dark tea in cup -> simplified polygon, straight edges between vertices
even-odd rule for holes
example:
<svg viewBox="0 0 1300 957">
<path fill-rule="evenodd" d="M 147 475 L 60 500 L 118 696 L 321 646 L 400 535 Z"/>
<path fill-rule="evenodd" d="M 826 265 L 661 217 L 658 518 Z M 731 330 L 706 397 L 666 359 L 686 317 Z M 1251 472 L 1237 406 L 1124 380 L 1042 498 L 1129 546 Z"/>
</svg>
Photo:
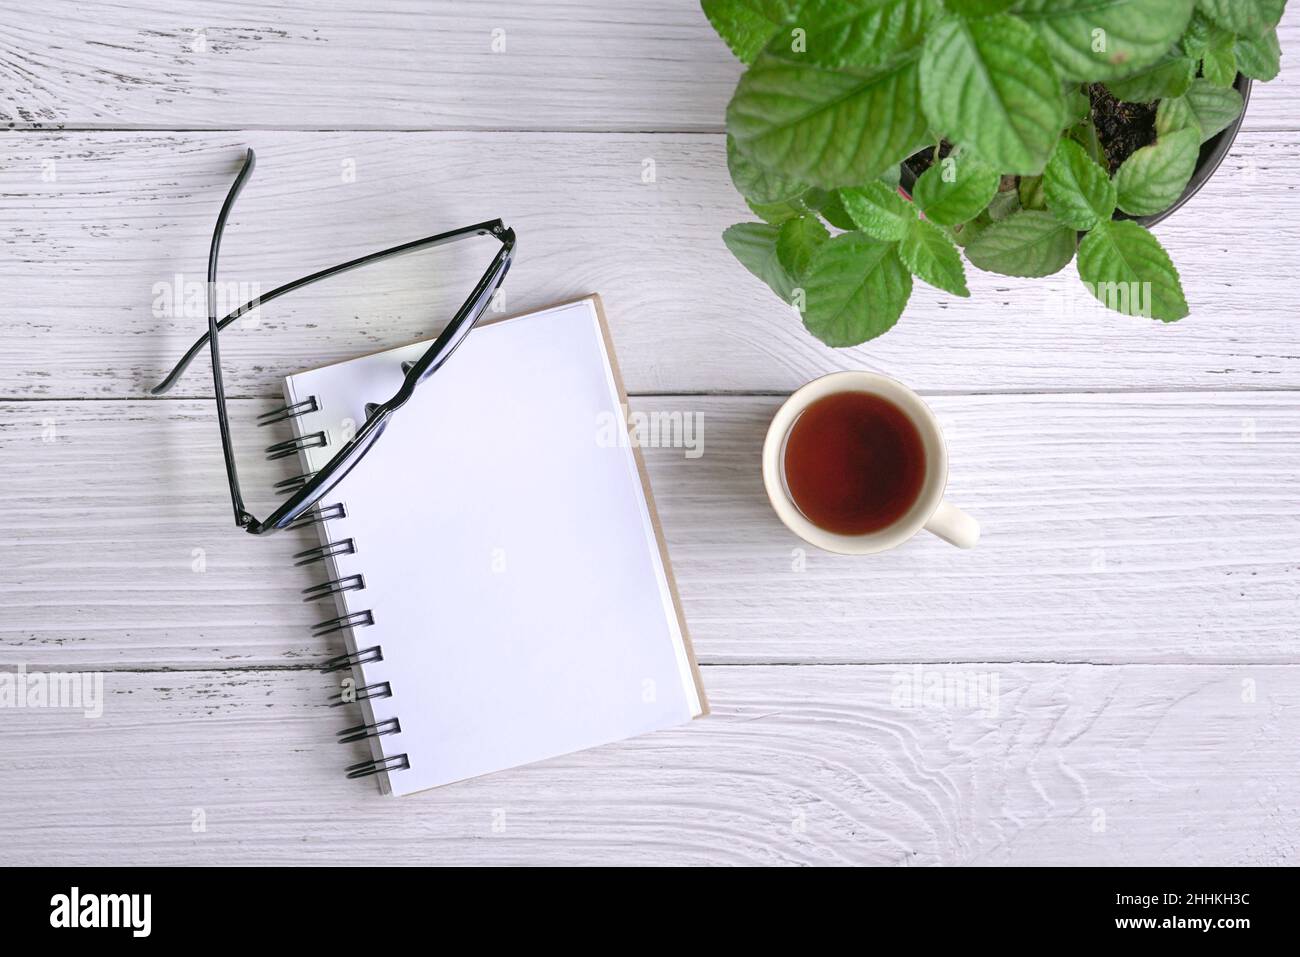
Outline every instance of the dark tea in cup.
<svg viewBox="0 0 1300 957">
<path fill-rule="evenodd" d="M 840 535 L 865 535 L 885 529 L 902 519 L 917 502 L 926 478 L 925 446 L 918 427 L 898 405 L 880 395 L 859 391 L 846 391 L 829 394 L 809 404 L 792 424 L 784 445 L 783 461 L 784 483 L 792 501 L 805 518 L 823 530 Z"/>
</svg>

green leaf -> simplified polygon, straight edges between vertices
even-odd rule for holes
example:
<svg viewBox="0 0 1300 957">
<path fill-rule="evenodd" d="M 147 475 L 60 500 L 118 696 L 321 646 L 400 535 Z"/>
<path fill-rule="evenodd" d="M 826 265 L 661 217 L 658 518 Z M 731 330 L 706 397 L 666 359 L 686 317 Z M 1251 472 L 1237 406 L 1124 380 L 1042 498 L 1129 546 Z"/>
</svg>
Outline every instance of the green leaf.
<svg viewBox="0 0 1300 957">
<path fill-rule="evenodd" d="M 1063 268 L 1074 255 L 1077 239 L 1076 231 L 1059 223 L 1051 213 L 1032 210 L 1022 210 L 1005 219 L 991 224 L 965 247 L 966 255 L 970 262 L 981 269 L 1005 275 L 1023 277 L 1039 277 L 1053 274 Z"/>
<path fill-rule="evenodd" d="M 1183 54 L 1197 61 L 1201 59 L 1208 47 L 1210 31 L 1214 28 L 1214 24 L 1200 11 L 1196 10 L 1178 44 Z"/>
<path fill-rule="evenodd" d="M 728 168 L 734 185 L 746 199 L 758 204 L 778 203 L 796 198 L 808 189 L 807 185 L 791 178 L 767 171 L 742 154 L 737 148 L 733 137 L 728 136 L 726 149 Z"/>
<path fill-rule="evenodd" d="M 752 63 L 758 54 L 780 28 L 791 21 L 800 4 L 800 0 L 702 0 L 701 5 L 704 13 L 716 31 L 736 56 L 746 64 Z"/>
<path fill-rule="evenodd" d="M 1259 38 L 1278 25 L 1287 0 L 1197 0 L 1197 6 L 1203 13 L 1220 26 L 1231 33 L 1248 38 Z"/>
<path fill-rule="evenodd" d="M 969 297 L 961 256 L 953 242 L 942 228 L 929 221 L 913 219 L 906 235 L 899 244 L 898 251 L 900 258 L 912 273 L 930 285 L 960 297 Z"/>
<path fill-rule="evenodd" d="M 771 288 L 783 300 L 789 303 L 796 283 L 780 263 L 777 251 L 778 227 L 763 223 L 744 223 L 731 226 L 723 232 L 723 238 L 725 245 L 742 265 Z"/>
<path fill-rule="evenodd" d="M 977 218 L 956 226 L 949 227 L 952 236 L 957 245 L 963 247 L 968 245 L 972 242 L 990 225 L 991 221 L 986 216 L 982 215 Z"/>
<path fill-rule="evenodd" d="M 827 189 L 871 181 L 925 143 L 926 123 L 917 107 L 920 71 L 914 54 L 880 68 L 829 69 L 775 55 L 769 51 L 762 54 L 742 78 L 727 110 L 727 127 L 733 134 L 740 151 L 765 168 Z"/>
<path fill-rule="evenodd" d="M 827 345 L 838 347 L 854 346 L 883 334 L 896 323 L 910 297 L 912 286 L 911 275 L 898 256 L 897 244 L 880 242 L 861 233 L 851 232 L 832 239 L 818 250 L 804 284 L 806 299 L 804 322 L 809 331 Z"/>
<path fill-rule="evenodd" d="M 1043 176 L 1025 177 L 1021 176 L 1018 183 L 1018 194 L 1021 207 L 1027 209 L 1046 210 L 1047 206 Z"/>
<path fill-rule="evenodd" d="M 1067 128 L 1091 118 L 1091 98 L 1074 84 L 1069 84 L 1065 90 L 1065 115 L 1063 119 L 1063 127 Z"/>
<path fill-rule="evenodd" d="M 1049 208 L 1060 222 L 1077 230 L 1087 230 L 1111 218 L 1117 203 L 1116 188 L 1105 169 L 1089 157 L 1083 147 L 1071 140 L 1062 138 L 1044 172 L 1043 187 Z"/>
<path fill-rule="evenodd" d="M 1161 101 L 1157 109 L 1155 125 L 1158 138 L 1179 130 L 1193 129 L 1197 132 L 1199 141 L 1201 130 L 1200 124 L 1186 97 L 1179 97 Z"/>
<path fill-rule="evenodd" d="M 1090 117 L 1088 120 L 1067 131 L 1067 136 L 1082 146 L 1091 159 L 1100 164 L 1107 165 L 1108 162 L 1105 149 L 1102 145 L 1096 128 Z"/>
<path fill-rule="evenodd" d="M 1276 78 L 1280 70 L 1281 51 L 1276 29 L 1269 31 L 1259 38 L 1236 38 L 1234 51 L 1239 71 L 1252 79 L 1266 82 Z"/>
<path fill-rule="evenodd" d="M 814 188 L 804 195 L 804 202 L 811 209 L 815 210 L 831 225 L 842 230 L 855 230 L 857 226 L 844 207 L 838 191 Z"/>
<path fill-rule="evenodd" d="M 1014 188 L 998 189 L 987 208 L 988 215 L 991 221 L 1000 221 L 1008 218 L 1021 210 L 1018 190 Z"/>
<path fill-rule="evenodd" d="M 776 249 L 779 262 L 789 276 L 796 281 L 800 280 L 806 273 L 816 250 L 829 239 L 829 232 L 816 217 L 810 215 L 787 221 L 781 227 L 777 238 Z"/>
<path fill-rule="evenodd" d="M 1119 79 L 1162 59 L 1183 32 L 1191 17 L 1194 0 L 1023 0 L 1016 12 L 1037 31 L 1063 75 L 1071 80 L 1102 81 Z"/>
<path fill-rule="evenodd" d="M 1114 221 L 1101 224 L 1086 235 L 1079 247 L 1078 273 L 1092 295 L 1108 307 L 1130 315 L 1145 315 L 1168 322 L 1185 317 L 1189 311 L 1177 272 L 1168 255 L 1151 233 L 1133 221 Z"/>
<path fill-rule="evenodd" d="M 1154 143 L 1137 150 L 1124 161 L 1117 172 L 1115 180 L 1120 208 L 1132 215 L 1152 215 L 1168 208 L 1181 196 L 1195 169 L 1199 153 L 1200 138 L 1198 128 L 1189 128 L 1171 132 L 1161 137 Z"/>
<path fill-rule="evenodd" d="M 804 214 L 805 210 L 798 199 L 769 204 L 761 204 L 746 200 L 746 204 L 755 214 L 768 223 L 778 225 Z"/>
<path fill-rule="evenodd" d="M 808 0 L 799 13 L 797 25 L 805 29 L 803 56 L 809 62 L 832 68 L 847 66 L 876 66 L 921 43 L 927 27 L 939 10 L 939 0 L 856 0 L 848 4 L 843 0 Z"/>
<path fill-rule="evenodd" d="M 916 212 L 913 206 L 894 190 L 880 182 L 872 182 L 864 186 L 841 189 L 839 194 L 845 209 L 858 228 L 870 236 L 883 241 L 899 241 L 907 234 L 910 222 L 916 220 Z"/>
<path fill-rule="evenodd" d="M 924 171 L 916 181 L 913 191 L 913 201 L 928 219 L 941 225 L 956 225 L 974 217 L 985 208 L 998 190 L 1001 176 L 968 151 L 944 158 Z"/>
<path fill-rule="evenodd" d="M 1059 134 L 1064 113 L 1062 90 L 1048 53 L 1031 28 L 1018 19 L 1004 14 L 971 22 L 952 17 L 932 29 L 926 39 L 921 62 L 921 101 L 927 118 L 950 138 L 964 143 L 1002 173 L 1036 174 L 1041 171 Z"/>
<path fill-rule="evenodd" d="M 967 19 L 973 19 L 985 17 L 1004 12 L 1018 1 L 1016 0 L 944 0 L 947 9 Z"/>
<path fill-rule="evenodd" d="M 1204 143 L 1230 125 L 1240 116 L 1244 108 L 1244 102 L 1240 93 L 1234 89 L 1218 87 L 1203 78 L 1198 78 L 1192 85 L 1185 96 L 1187 103 L 1196 117 L 1201 130 L 1201 142 Z"/>
<path fill-rule="evenodd" d="M 1228 87 L 1234 84 L 1237 73 L 1235 50 L 1235 36 L 1216 26 L 1211 28 L 1202 62 L 1202 75 L 1218 87 Z"/>
<path fill-rule="evenodd" d="M 1117 98 L 1125 102 L 1144 103 L 1185 94 L 1196 75 L 1198 61 L 1188 56 L 1177 56 L 1162 60 L 1126 78 L 1106 82 L 1106 88 Z"/>
</svg>

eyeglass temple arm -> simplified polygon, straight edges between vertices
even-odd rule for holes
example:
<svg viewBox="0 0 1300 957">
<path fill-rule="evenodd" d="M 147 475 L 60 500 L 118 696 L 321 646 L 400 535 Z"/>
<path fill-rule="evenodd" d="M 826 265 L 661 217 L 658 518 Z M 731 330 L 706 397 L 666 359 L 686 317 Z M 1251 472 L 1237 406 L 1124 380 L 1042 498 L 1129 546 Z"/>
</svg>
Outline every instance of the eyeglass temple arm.
<svg viewBox="0 0 1300 957">
<path fill-rule="evenodd" d="M 490 234 L 501 240 L 506 231 L 501 220 L 497 219 L 423 238 L 369 254 L 289 282 L 243 304 L 216 323 L 215 330 L 210 322 L 209 331 L 195 342 L 162 381 L 150 390 L 151 395 L 162 395 L 169 391 L 207 344 L 215 339 L 215 334 L 242 316 L 281 296 L 322 279 L 408 252 L 445 245 L 471 236 Z M 209 276 L 209 299 L 214 280 Z M 245 174 L 241 171 L 241 178 L 232 190 L 237 188 Z"/>
<path fill-rule="evenodd" d="M 229 213 L 245 182 L 255 166 L 255 153 L 250 147 L 246 152 L 245 161 L 229 191 L 217 219 L 211 242 L 207 269 L 206 299 L 213 384 L 224 458 L 236 523 L 243 528 L 254 522 L 255 518 L 244 508 L 230 436 L 219 349 L 219 330 L 214 292 L 217 277 L 220 246 Z"/>
</svg>

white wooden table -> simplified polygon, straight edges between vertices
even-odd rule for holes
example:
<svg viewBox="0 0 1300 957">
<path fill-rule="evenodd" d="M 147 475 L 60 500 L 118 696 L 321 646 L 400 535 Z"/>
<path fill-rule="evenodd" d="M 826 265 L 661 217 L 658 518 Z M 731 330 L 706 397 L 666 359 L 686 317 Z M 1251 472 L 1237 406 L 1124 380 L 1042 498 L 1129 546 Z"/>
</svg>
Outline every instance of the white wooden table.
<svg viewBox="0 0 1300 957">
<path fill-rule="evenodd" d="M 0 668 L 104 673 L 104 716 L 36 709 L 0 709 L 0 863 L 304 862 L 499 863 L 1296 863 L 1300 855 L 1300 193 L 1300 15 L 1287 15 L 1283 78 L 1256 89 L 1241 137 L 1217 177 L 1158 233 L 1180 267 L 1194 315 L 1172 326 L 1082 310 L 1073 270 L 1035 284 L 976 273 L 969 302 L 919 288 L 902 323 L 884 339 L 847 352 L 822 348 L 722 247 L 721 229 L 751 217 L 728 183 L 720 124 L 738 69 L 691 0 L 467 3 L 391 0 L 362 4 L 212 2 L 31 4 L 0 1 L 0 298 Z M 210 227 L 246 144 L 260 160 L 226 235 L 223 277 L 272 285 L 373 248 L 497 215 L 519 230 L 521 255 L 507 285 L 512 313 L 590 291 L 602 292 L 635 408 L 702 414 L 704 455 L 652 448 L 647 459 L 715 715 L 690 727 L 397 800 L 340 773 L 358 754 L 332 741 L 352 716 L 324 706 L 330 683 L 315 668 L 339 643 L 308 636 L 315 613 L 296 594 L 313 576 L 288 562 L 310 533 L 253 539 L 231 525 L 205 359 L 163 400 L 144 393 L 203 326 L 202 317 L 157 315 L 155 284 L 202 280 Z M 764 500 L 757 461 L 765 424 L 784 394 L 818 374 L 847 367 L 885 371 L 924 392 L 949 431 L 952 497 L 984 523 L 982 544 L 967 554 L 923 537 L 886 556 L 855 560 L 799 551 Z M 436 277 L 415 260 L 291 297 L 223 339 L 228 388 L 241 423 L 272 405 L 285 372 L 430 335 L 470 273 Z M 933 679 L 997 681 L 996 708 L 898 697 Z M 257 462 L 245 431 L 247 485 L 263 489 L 289 471 Z"/>
</svg>

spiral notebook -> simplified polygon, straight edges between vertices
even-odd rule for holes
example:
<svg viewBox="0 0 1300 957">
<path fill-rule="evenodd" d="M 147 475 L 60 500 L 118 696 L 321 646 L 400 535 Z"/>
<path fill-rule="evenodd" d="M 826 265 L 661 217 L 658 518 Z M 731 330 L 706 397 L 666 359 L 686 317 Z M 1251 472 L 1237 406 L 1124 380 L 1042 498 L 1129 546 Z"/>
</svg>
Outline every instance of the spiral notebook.
<svg viewBox="0 0 1300 957">
<path fill-rule="evenodd" d="M 385 792 L 405 794 L 678 725 L 708 711 L 641 457 L 626 429 L 626 403 L 598 297 L 593 296 L 526 315 L 480 325 L 394 417 L 382 439 L 318 508 L 321 546 L 298 556 L 329 575 L 305 597 L 338 606 L 317 633 L 342 632 L 348 652 L 326 666 L 343 679 L 340 706 L 361 708 L 362 722 L 339 734 L 344 742 L 367 741 L 371 759 L 348 767 L 349 777 L 376 776 Z M 391 397 L 404 379 L 403 363 L 418 359 L 428 344 L 418 343 L 286 377 L 286 407 L 304 410 L 293 418 L 305 475 L 320 467 L 365 417 L 364 405 Z"/>
</svg>

